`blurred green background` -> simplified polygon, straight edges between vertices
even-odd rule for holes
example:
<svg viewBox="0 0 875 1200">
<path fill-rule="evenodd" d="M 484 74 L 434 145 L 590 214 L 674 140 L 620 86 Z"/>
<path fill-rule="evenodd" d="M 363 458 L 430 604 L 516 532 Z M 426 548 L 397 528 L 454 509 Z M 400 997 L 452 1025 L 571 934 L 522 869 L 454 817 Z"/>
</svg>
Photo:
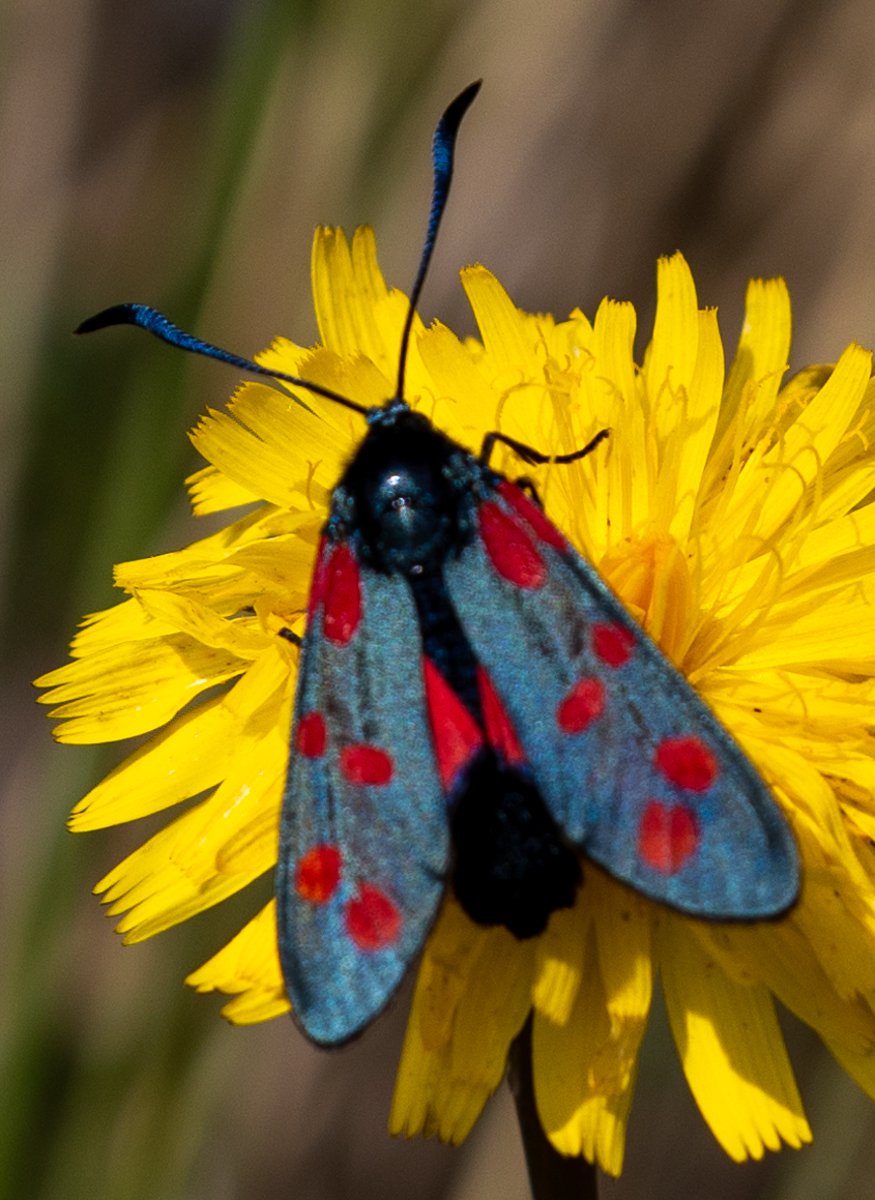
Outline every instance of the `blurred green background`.
<svg viewBox="0 0 875 1200">
<path fill-rule="evenodd" d="M 144 837 L 143 827 L 73 838 L 64 831 L 66 811 L 117 755 L 55 746 L 27 681 L 60 662 L 78 617 L 112 602 L 111 564 L 183 544 L 205 531 L 188 516 L 181 477 L 197 465 L 184 435 L 203 405 L 223 403 L 236 380 L 225 368 L 172 353 L 126 330 L 79 342 L 69 334 L 81 318 L 115 300 L 148 300 L 209 339 L 250 354 L 282 332 L 303 343 L 315 337 L 307 269 L 315 223 L 374 224 L 388 280 L 407 288 L 415 267 L 428 203 L 430 130 L 443 107 L 473 77 L 486 82 L 461 138 L 457 183 L 422 308 L 469 331 L 455 269 L 477 259 L 493 268 L 522 307 L 565 313 L 577 303 L 591 313 L 603 293 L 634 300 L 648 328 L 656 255 L 681 248 L 692 263 L 702 303 L 719 305 L 725 339 L 735 341 L 747 276 L 784 273 L 791 287 L 797 324 L 793 364 L 834 359 L 851 338 L 872 344 L 875 286 L 875 9 L 868 0 L 778 0 L 717 6 L 689 0 L 506 0 L 437 0 L 426 6 L 391 0 L 149 0 L 75 0 L 51 5 L 5 0 L 0 18 L 0 331 L 2 342 L 3 765 L 0 849 L 0 1196 L 23 1200 L 312 1200 L 401 1196 L 520 1200 L 528 1194 L 509 1101 L 500 1093 L 463 1150 L 389 1140 L 385 1128 L 405 1003 L 348 1050 L 328 1055 L 310 1049 L 287 1021 L 234 1031 L 180 982 L 256 908 L 248 896 L 145 945 L 125 951 L 88 891 L 98 877 Z M 659 1013 L 643 1058 L 623 1180 L 603 1186 L 606 1200 L 718 1197 L 802 1200 L 872 1195 L 874 1106 L 846 1081 L 807 1031 L 788 1020 L 787 1033 L 816 1138 L 815 1148 L 736 1168 L 715 1145 L 690 1100 Z"/>
</svg>

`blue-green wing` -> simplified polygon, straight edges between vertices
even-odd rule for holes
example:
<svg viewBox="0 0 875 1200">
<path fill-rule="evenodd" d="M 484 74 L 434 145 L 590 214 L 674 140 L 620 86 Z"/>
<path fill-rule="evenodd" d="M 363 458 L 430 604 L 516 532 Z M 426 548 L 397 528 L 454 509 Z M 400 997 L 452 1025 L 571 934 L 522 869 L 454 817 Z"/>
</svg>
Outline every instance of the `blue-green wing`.
<svg viewBox="0 0 875 1200">
<path fill-rule="evenodd" d="M 414 604 L 405 580 L 360 568 L 344 542 L 327 547 L 328 561 L 317 572 L 319 590 L 302 647 L 287 783 L 283 801 L 276 887 L 280 957 L 296 1020 L 312 1041 L 339 1045 L 363 1029 L 385 1007 L 426 937 L 442 895 L 449 854 L 445 804 L 434 762 L 425 706 L 420 637 Z"/>
<path fill-rule="evenodd" d="M 608 871 L 649 896 L 692 914 L 714 918 L 751 918 L 775 915 L 793 904 L 799 887 L 797 848 L 785 820 L 763 780 L 695 691 L 633 620 L 600 577 L 564 540 L 518 488 L 506 482 L 478 507 L 479 535 L 445 566 L 446 587 L 476 656 L 489 674 L 509 714 L 546 803 L 568 838 Z"/>
</svg>

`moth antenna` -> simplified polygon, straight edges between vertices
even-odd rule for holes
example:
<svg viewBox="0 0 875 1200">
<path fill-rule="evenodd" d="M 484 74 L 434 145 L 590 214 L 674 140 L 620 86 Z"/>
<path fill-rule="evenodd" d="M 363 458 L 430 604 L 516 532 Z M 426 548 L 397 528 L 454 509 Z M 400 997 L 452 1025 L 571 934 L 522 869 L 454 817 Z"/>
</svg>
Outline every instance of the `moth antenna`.
<svg viewBox="0 0 875 1200">
<path fill-rule="evenodd" d="M 431 203 L 427 228 L 418 269 L 410 294 L 409 304 L 401 339 L 395 399 L 403 399 L 407 356 L 415 309 L 428 271 L 441 221 L 447 201 L 452 178 L 456 137 L 463 117 L 479 91 L 483 80 L 477 80 L 464 89 L 451 103 L 440 118 L 433 137 L 432 152 L 434 176 Z"/>
<path fill-rule="evenodd" d="M 137 326 L 177 348 L 217 360 L 247 372 L 301 387 L 367 417 L 369 408 L 327 388 L 296 376 L 268 368 L 249 359 L 202 340 L 175 325 L 163 313 L 148 305 L 136 303 L 122 303 L 107 308 L 82 322 L 74 332 L 84 334 L 115 325 L 126 324 Z M 448 107 L 440 119 L 434 133 L 432 151 L 434 178 L 428 224 L 417 274 L 411 291 L 408 309 L 402 333 L 396 392 L 396 399 L 403 398 L 406 363 L 414 313 L 426 277 L 451 184 L 456 136 L 463 116 L 481 88 L 479 79 L 467 87 Z"/>
<path fill-rule="evenodd" d="M 159 311 L 147 305 L 135 303 L 122 303 L 110 307 L 83 321 L 75 330 L 75 334 L 84 334 L 115 325 L 126 324 L 137 326 L 175 347 L 223 362 L 247 372 L 297 386 L 340 404 L 363 415 L 367 415 L 369 409 L 332 390 L 299 377 L 266 367 L 246 358 L 204 341 L 181 329 Z"/>
</svg>

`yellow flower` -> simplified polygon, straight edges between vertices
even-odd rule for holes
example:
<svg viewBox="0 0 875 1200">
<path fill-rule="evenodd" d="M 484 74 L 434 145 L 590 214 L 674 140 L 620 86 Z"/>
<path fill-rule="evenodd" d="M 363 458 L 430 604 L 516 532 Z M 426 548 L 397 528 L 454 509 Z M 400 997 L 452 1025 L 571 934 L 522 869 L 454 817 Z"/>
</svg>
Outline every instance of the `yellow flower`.
<svg viewBox="0 0 875 1200">
<path fill-rule="evenodd" d="M 744 330 L 728 373 L 715 311 L 699 309 L 690 270 L 680 255 L 659 262 L 656 325 L 641 368 L 634 363 L 635 313 L 631 305 L 604 300 L 592 323 L 577 310 L 565 322 L 520 312 L 488 270 L 473 266 L 461 276 L 483 340 L 461 340 L 443 325 L 414 326 L 406 393 L 442 429 L 476 453 L 491 429 L 558 454 L 580 447 L 602 426 L 614 431 L 605 453 L 535 473 L 546 508 L 725 723 L 768 782 L 796 834 L 803 863 L 802 899 L 785 919 L 751 924 L 706 923 L 681 916 L 644 899 L 590 865 L 576 907 L 555 913 L 544 936 L 527 941 L 474 925 L 448 895 L 422 957 L 391 1117 L 392 1130 L 462 1140 L 503 1076 L 509 1044 L 533 1012 L 533 1064 L 539 1116 L 555 1147 L 619 1173 L 638 1053 L 658 972 L 683 1069 L 701 1111 L 725 1151 L 738 1161 L 811 1139 L 775 1014 L 774 997 L 817 1031 L 853 1079 L 875 1096 L 875 759 L 871 734 L 875 660 L 875 411 L 870 353 L 852 344 L 834 367 L 810 367 L 782 386 L 790 344 L 790 302 L 781 280 L 751 282 Z M 129 599 L 86 620 L 72 645 L 73 662 L 43 677 L 62 742 L 87 743 L 153 735 L 75 807 L 72 829 L 95 830 L 203 796 L 96 885 L 129 943 L 149 937 L 228 897 L 274 866 L 298 650 L 279 630 L 301 631 L 313 559 L 331 488 L 364 430 L 360 416 L 305 392 L 306 408 L 264 383 L 240 386 L 226 413 L 209 412 L 192 436 L 209 465 L 189 481 L 197 514 L 248 506 L 235 523 L 179 552 L 117 566 L 116 582 Z M 321 229 L 314 240 L 313 282 L 321 345 L 308 350 L 279 339 L 258 360 L 374 406 L 393 393 L 406 299 L 383 282 L 371 233 Z M 223 1013 L 240 1024 L 286 1013 L 272 902 L 187 982 L 233 996 Z M 509 450 L 495 464 L 519 474 Z"/>
</svg>

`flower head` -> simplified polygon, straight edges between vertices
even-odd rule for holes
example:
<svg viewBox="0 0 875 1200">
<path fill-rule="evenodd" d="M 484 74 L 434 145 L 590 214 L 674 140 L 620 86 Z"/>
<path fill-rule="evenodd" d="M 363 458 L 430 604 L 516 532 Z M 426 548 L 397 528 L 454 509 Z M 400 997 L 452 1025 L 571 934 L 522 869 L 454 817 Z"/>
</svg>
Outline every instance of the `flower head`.
<svg viewBox="0 0 875 1200">
<path fill-rule="evenodd" d="M 604 300 L 592 323 L 578 310 L 565 321 L 522 313 L 484 267 L 461 275 L 482 336 L 462 341 L 443 325 L 415 326 L 407 372 L 408 400 L 474 453 L 490 429 L 560 454 L 581 446 L 602 426 L 614 430 L 607 452 L 535 472 L 546 509 L 713 709 L 767 781 L 796 835 L 804 868 L 801 901 L 782 920 L 740 924 L 697 922 L 646 900 L 588 863 L 576 906 L 555 913 L 544 935 L 520 942 L 504 929 L 479 927 L 448 893 L 420 963 L 391 1118 L 392 1130 L 462 1140 L 502 1077 L 510 1043 L 533 1013 L 533 1069 L 540 1120 L 556 1147 L 619 1172 L 638 1053 L 658 973 L 683 1069 L 703 1115 L 726 1151 L 738 1160 L 811 1140 L 775 1014 L 775 998 L 816 1030 L 851 1076 L 875 1096 L 875 756 L 871 731 L 875 676 L 875 410 L 870 353 L 852 344 L 834 367 L 810 367 L 782 385 L 791 341 L 789 299 L 781 280 L 751 282 L 744 329 L 728 371 L 714 310 L 699 310 L 690 270 L 679 254 L 659 262 L 656 325 L 641 368 L 634 362 L 635 313 L 631 305 Z M 72 644 L 73 661 L 41 678 L 62 741 L 83 743 L 151 736 L 73 810 L 72 829 L 94 830 L 198 799 L 96 885 L 127 941 L 140 941 L 219 902 L 274 867 L 298 650 L 280 631 L 302 631 L 312 568 L 331 490 L 363 430 L 360 416 L 302 391 L 303 404 L 263 383 L 245 383 L 224 412 L 208 412 L 191 437 L 209 465 L 189 480 L 196 513 L 246 507 L 222 532 L 170 554 L 117 566 L 116 582 L 129 598 L 86 621 Z M 321 229 L 314 243 L 313 285 L 321 345 L 309 350 L 279 339 L 257 361 L 376 406 L 393 392 L 406 298 L 387 288 L 377 265 L 372 233 Z M 257 1022 L 287 1011 L 272 902 L 187 981 L 198 989 L 232 995 L 223 1012 L 234 1023 Z M 496 466 L 515 472 L 511 451 L 499 447 Z"/>
</svg>

